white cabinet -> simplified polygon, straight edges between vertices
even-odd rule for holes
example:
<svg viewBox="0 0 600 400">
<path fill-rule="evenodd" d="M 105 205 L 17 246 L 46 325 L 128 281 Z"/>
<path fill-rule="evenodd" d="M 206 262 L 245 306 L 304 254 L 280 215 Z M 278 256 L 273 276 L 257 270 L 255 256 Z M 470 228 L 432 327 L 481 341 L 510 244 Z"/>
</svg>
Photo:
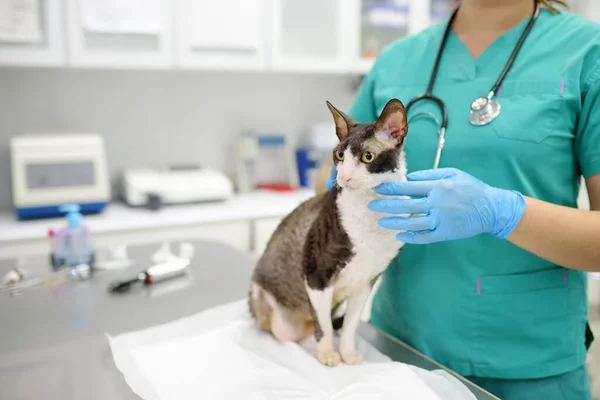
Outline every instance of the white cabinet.
<svg viewBox="0 0 600 400">
<path fill-rule="evenodd" d="M 252 233 L 253 239 L 252 252 L 258 256 L 264 252 L 265 248 L 273 233 L 277 228 L 281 221 L 282 221 L 283 217 L 276 217 L 274 218 L 270 218 L 258 219 L 253 222 L 253 228 Z"/>
<path fill-rule="evenodd" d="M 271 65 L 273 69 L 281 71 L 347 72 L 356 31 L 355 27 L 358 4 L 356 0 L 270 0 L 272 13 L 271 50 Z"/>
<path fill-rule="evenodd" d="M 62 0 L 30 0 L 24 1 L 0 0 L 0 65 L 11 66 L 61 66 L 64 62 L 63 25 L 64 27 Z"/>
<path fill-rule="evenodd" d="M 234 221 L 211 223 L 203 223 L 184 225 L 177 225 L 161 227 L 149 227 L 106 232 L 93 232 L 93 241 L 96 248 L 107 248 L 112 246 L 123 245 L 131 246 L 149 244 L 158 244 L 166 242 L 192 240 L 201 240 L 217 242 L 226 244 L 244 252 L 251 252 L 251 246 L 250 240 L 251 234 L 250 221 L 240 220 Z M 33 237 L 20 240 L 12 240 L 5 243 L 0 243 L 0 259 L 19 257 L 23 255 L 36 256 L 50 254 L 50 241 L 45 237 Z"/>
<path fill-rule="evenodd" d="M 221 0 L 217 1 L 181 0 L 0 0 L 0 65 L 67 66 L 78 68 L 212 69 L 217 70 L 334 73 L 365 73 L 384 46 L 408 34 L 418 32 L 448 15 L 453 4 L 453 0 Z M 38 18 L 34 25 L 39 28 L 40 40 L 10 40 L 10 29 L 21 35 L 31 26 L 32 18 Z M 36 15 L 21 12 L 24 4 L 36 10 Z"/>
<path fill-rule="evenodd" d="M 360 4 L 357 18 L 356 31 L 358 36 L 352 54 L 354 61 L 353 70 L 364 73 L 370 69 L 383 48 L 394 41 L 411 34 L 417 33 L 427 28 L 432 24 L 448 16 L 452 10 L 453 0 L 357 0 Z"/>
<path fill-rule="evenodd" d="M 164 68 L 171 67 L 173 63 L 172 50 L 172 2 L 168 0 L 67 0 L 66 27 L 68 46 L 68 64 L 75 67 L 130 68 Z"/>
<path fill-rule="evenodd" d="M 181 0 L 175 3 L 175 13 L 176 65 L 181 68 L 202 68 L 232 70 L 263 70 L 266 65 L 266 28 L 268 21 L 267 0 L 223 0 L 215 1 Z"/>
<path fill-rule="evenodd" d="M 222 242 L 248 253 L 260 254 L 281 220 L 300 204 L 315 195 L 313 190 L 302 190 L 286 193 L 258 191 L 237 195 L 227 201 L 221 202 L 169 206 L 157 211 L 129 207 L 118 203 L 113 203 L 101 214 L 84 216 L 84 223 L 92 234 L 94 243 L 101 247 L 123 244 L 134 245 L 148 243 L 156 243 L 185 240 L 206 240 Z M 64 226 L 63 218 L 22 222 L 15 220 L 13 213 L 0 213 L 0 224 L 3 228 L 0 232 L 0 258 L 14 257 L 24 254 L 47 254 L 49 250 L 48 228 L 57 229 Z"/>
</svg>

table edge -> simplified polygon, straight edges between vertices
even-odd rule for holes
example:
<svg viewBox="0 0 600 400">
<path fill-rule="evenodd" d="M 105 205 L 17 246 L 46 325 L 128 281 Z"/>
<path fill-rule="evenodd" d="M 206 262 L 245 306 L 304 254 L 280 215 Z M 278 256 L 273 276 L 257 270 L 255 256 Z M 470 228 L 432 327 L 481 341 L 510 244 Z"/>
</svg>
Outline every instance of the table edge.
<svg viewBox="0 0 600 400">
<path fill-rule="evenodd" d="M 461 381 L 469 384 L 480 390 L 484 393 L 488 395 L 495 400 L 502 400 L 496 396 L 459 374 L 438 362 L 432 359 L 426 355 L 416 349 L 401 341 L 393 336 L 369 323 L 368 321 L 364 323 L 376 331 L 381 335 L 384 336 L 399 345 L 411 351 L 435 365 L 454 376 Z"/>
</svg>

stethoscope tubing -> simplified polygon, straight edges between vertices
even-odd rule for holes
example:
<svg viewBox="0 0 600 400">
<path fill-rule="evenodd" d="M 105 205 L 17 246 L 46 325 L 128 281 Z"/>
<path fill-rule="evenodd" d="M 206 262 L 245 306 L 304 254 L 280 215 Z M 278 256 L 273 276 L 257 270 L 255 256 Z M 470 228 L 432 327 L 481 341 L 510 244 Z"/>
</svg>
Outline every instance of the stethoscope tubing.
<svg viewBox="0 0 600 400">
<path fill-rule="evenodd" d="M 442 115 L 441 127 L 438 132 L 438 144 L 433 168 L 436 169 L 439 165 L 442 150 L 445 143 L 445 135 L 448 124 L 448 115 L 446 107 L 443 101 L 432 93 L 434 85 L 436 80 L 440 62 L 453 22 L 458 10 L 458 7 L 451 16 L 445 29 L 436 57 L 431 73 L 426 92 L 423 94 L 415 97 L 408 102 L 406 106 L 406 111 L 407 115 L 412 106 L 419 101 L 426 100 L 432 101 L 438 105 Z M 528 35 L 539 15 L 540 7 L 538 0 L 534 0 L 534 11 L 531 18 L 514 48 L 509 59 L 486 97 L 490 100 L 494 96 L 514 62 L 518 53 L 522 47 L 522 45 Z"/>
</svg>

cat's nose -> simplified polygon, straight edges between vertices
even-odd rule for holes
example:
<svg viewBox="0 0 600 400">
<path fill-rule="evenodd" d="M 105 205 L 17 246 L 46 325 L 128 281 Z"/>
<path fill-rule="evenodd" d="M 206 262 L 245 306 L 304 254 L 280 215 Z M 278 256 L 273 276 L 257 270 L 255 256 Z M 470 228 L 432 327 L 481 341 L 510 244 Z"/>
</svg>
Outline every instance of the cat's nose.
<svg viewBox="0 0 600 400">
<path fill-rule="evenodd" d="M 351 177 L 345 176 L 341 176 L 342 181 L 346 183 L 348 183 L 351 179 Z"/>
</svg>

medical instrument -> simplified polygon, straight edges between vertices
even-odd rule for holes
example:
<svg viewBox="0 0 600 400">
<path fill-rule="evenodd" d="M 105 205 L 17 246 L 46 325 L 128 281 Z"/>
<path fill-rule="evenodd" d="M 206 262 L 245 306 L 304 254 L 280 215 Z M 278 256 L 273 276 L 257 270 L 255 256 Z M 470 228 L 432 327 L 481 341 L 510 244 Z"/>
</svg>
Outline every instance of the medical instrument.
<svg viewBox="0 0 600 400">
<path fill-rule="evenodd" d="M 109 285 L 109 292 L 124 292 L 130 289 L 133 284 L 142 283 L 146 285 L 159 282 L 185 274 L 195 251 L 193 243 L 185 242 L 179 244 L 179 255 L 172 254 L 171 246 L 168 242 L 162 244 L 157 251 L 152 254 L 151 260 L 156 264 L 129 280 L 114 282 Z"/>
<path fill-rule="evenodd" d="M 88 230 L 82 223 L 82 216 L 80 212 L 81 208 L 76 204 L 59 206 L 59 211 L 65 214 L 67 226 L 57 229 L 50 229 L 48 234 L 51 242 L 51 253 L 50 257 L 52 266 L 55 271 L 64 268 L 70 268 L 72 273 L 78 277 L 87 278 L 94 266 L 95 254 L 92 245 L 91 234 Z"/>
<path fill-rule="evenodd" d="M 299 184 L 303 187 L 314 188 L 318 176 L 320 172 L 321 167 L 331 159 L 331 149 L 335 148 L 339 140 L 334 133 L 336 128 L 333 120 L 312 125 L 301 135 L 296 152 L 296 159 L 299 177 Z"/>
<path fill-rule="evenodd" d="M 514 63 L 516 57 L 539 14 L 540 7 L 537 1 L 534 0 L 535 8 L 530 20 L 523 32 L 503 70 L 490 90 L 487 96 L 481 96 L 475 99 L 471 104 L 469 114 L 469 120 L 471 124 L 478 126 L 486 125 L 492 121 L 499 115 L 501 108 L 500 103 L 493 98 L 507 73 Z M 425 93 L 415 97 L 407 103 L 406 108 L 407 113 L 414 104 L 422 100 L 430 100 L 437 104 L 441 112 L 441 123 L 429 113 L 425 113 L 434 119 L 439 127 L 438 134 L 439 138 L 437 151 L 434 163 L 434 169 L 438 167 L 441 153 L 445 143 L 445 135 L 448 124 L 448 115 L 447 110 L 443 101 L 432 93 L 433 87 L 436 79 L 440 61 L 453 22 L 458 10 L 458 7 L 451 16 L 447 25 L 439 48 L 436 57 L 427 88 Z"/>
<path fill-rule="evenodd" d="M 190 260 L 185 258 L 177 258 L 155 265 L 140 273 L 134 278 L 128 280 L 115 282 L 110 284 L 108 290 L 110 293 L 124 292 L 129 290 L 133 284 L 140 283 L 147 285 L 163 281 L 180 276 L 186 273 L 187 268 L 190 264 Z"/>
<path fill-rule="evenodd" d="M 235 155 L 236 177 L 238 190 L 243 193 L 261 189 L 284 191 L 294 190 L 299 184 L 298 171 L 294 156 L 294 152 L 290 143 L 284 135 L 275 133 L 270 134 L 253 132 L 245 132 L 235 139 Z"/>
<path fill-rule="evenodd" d="M 103 137 L 95 134 L 66 134 L 28 134 L 12 137 L 10 143 L 13 205 L 18 219 L 29 219 L 61 216 L 60 206 L 66 204 L 78 204 L 82 214 L 101 212 L 111 200 L 111 193 Z"/>
<path fill-rule="evenodd" d="M 20 280 L 2 285 L 0 285 L 0 293 L 7 293 L 14 296 L 22 294 L 26 289 L 33 288 L 37 288 L 43 286 L 50 287 L 55 286 L 67 280 L 67 274 L 65 270 L 60 270 L 49 274 L 46 276 L 25 277 Z"/>
<path fill-rule="evenodd" d="M 153 169 L 149 168 L 139 169 L 130 169 L 123 171 L 120 181 L 120 190 L 123 201 L 131 207 L 146 207 L 152 209 L 157 209 L 167 205 L 171 205 L 223 201 L 230 199 L 234 193 L 234 184 L 224 173 L 216 169 L 191 165 L 170 165 L 163 168 Z"/>
<path fill-rule="evenodd" d="M 9 272 L 5 274 L 2 280 L 2 285 L 6 286 L 11 285 L 12 285 L 25 279 L 27 274 L 24 270 L 18 267 L 14 267 L 16 268 L 12 268 Z"/>
</svg>

